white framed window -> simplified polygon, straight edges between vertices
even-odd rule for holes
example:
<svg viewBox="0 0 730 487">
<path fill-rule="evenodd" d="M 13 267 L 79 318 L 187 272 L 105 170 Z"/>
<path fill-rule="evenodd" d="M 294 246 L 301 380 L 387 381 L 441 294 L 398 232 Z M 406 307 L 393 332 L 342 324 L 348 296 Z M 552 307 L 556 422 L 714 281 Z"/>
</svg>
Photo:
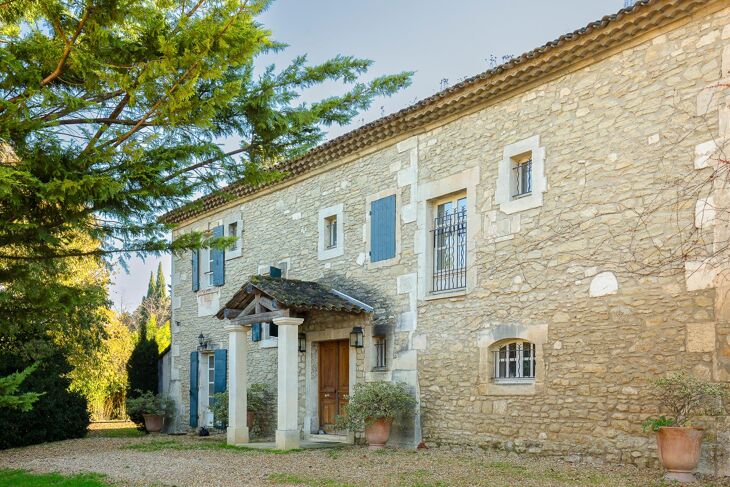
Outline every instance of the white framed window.
<svg viewBox="0 0 730 487">
<path fill-rule="evenodd" d="M 536 349 L 535 344 L 524 340 L 515 340 L 501 345 L 492 351 L 494 368 L 493 374 L 494 382 L 498 384 L 517 384 L 534 382 L 536 371 Z"/>
<path fill-rule="evenodd" d="M 500 210 L 505 213 L 510 214 L 542 206 L 543 202 L 543 194 L 547 188 L 547 181 L 545 175 L 545 148 L 540 146 L 540 137 L 536 135 L 505 146 L 502 159 L 499 164 L 499 168 L 495 198 Z"/>
<path fill-rule="evenodd" d="M 200 426 L 209 427 L 213 426 L 214 419 L 212 409 L 214 401 L 215 387 L 215 361 L 214 354 L 210 353 L 201 354 L 200 368 L 199 393 L 199 416 L 201 420 Z"/>
<path fill-rule="evenodd" d="M 433 214 L 431 235 L 432 239 L 433 253 L 431 291 L 435 293 L 446 291 L 452 291 L 466 288 L 467 250 L 467 194 L 463 192 L 432 201 Z"/>
<path fill-rule="evenodd" d="M 199 251 L 199 264 L 200 286 L 201 289 L 208 289 L 213 287 L 213 254 L 210 248 L 201 248 Z"/>
<path fill-rule="evenodd" d="M 337 226 L 337 215 L 333 215 L 326 218 L 325 217 L 326 249 L 332 249 L 337 247 L 337 233 L 338 235 Z"/>
<path fill-rule="evenodd" d="M 232 243 L 230 247 L 225 250 L 225 259 L 227 260 L 239 257 L 242 255 L 243 240 L 243 220 L 235 216 L 225 218 L 225 237 L 235 237 L 236 241 Z"/>
<path fill-rule="evenodd" d="M 238 222 L 232 222 L 227 224 L 227 236 L 232 237 L 236 237 L 237 239 L 236 241 L 232 243 L 228 250 L 231 251 L 236 251 L 238 248 L 240 243 L 238 239 L 238 226 Z"/>
<path fill-rule="evenodd" d="M 319 210 L 318 219 L 318 260 L 326 260 L 343 255 L 344 251 L 344 233 L 343 204 L 340 204 Z"/>
</svg>

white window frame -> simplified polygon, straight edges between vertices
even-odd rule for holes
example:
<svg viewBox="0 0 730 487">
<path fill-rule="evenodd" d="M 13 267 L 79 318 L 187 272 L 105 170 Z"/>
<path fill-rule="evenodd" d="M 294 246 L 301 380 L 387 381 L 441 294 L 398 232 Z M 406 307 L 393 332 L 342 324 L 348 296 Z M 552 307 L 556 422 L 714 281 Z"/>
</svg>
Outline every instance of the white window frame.
<svg viewBox="0 0 730 487">
<path fill-rule="evenodd" d="M 502 160 L 499 162 L 497 183 L 495 198 L 500 210 L 505 213 L 510 214 L 543 206 L 543 194 L 547 189 L 547 181 L 545 175 L 545 148 L 540 146 L 540 136 L 536 135 L 508 145 L 504 147 Z M 516 183 L 515 174 L 515 165 L 531 159 L 531 191 L 523 194 L 515 194 Z"/>
<path fill-rule="evenodd" d="M 318 215 L 318 260 L 325 260 L 341 256 L 344 254 L 345 227 L 343 215 L 344 205 L 341 203 L 331 207 L 320 209 Z M 327 244 L 327 235 L 328 237 L 327 225 L 328 219 L 332 220 L 332 216 L 337 220 L 338 232 L 336 246 L 330 248 Z"/>
<path fill-rule="evenodd" d="M 468 221 L 468 205 L 469 201 L 466 190 L 464 190 L 445 196 L 430 201 L 431 224 L 430 235 L 431 254 L 430 275 L 430 292 L 433 294 L 463 292 L 467 286 L 466 274 L 468 266 L 467 241 L 469 232 Z M 459 211 L 459 201 L 464 200 L 465 222 L 467 231 L 464 240 L 463 256 L 464 260 L 464 264 L 463 268 L 458 266 L 450 271 L 455 273 L 463 272 L 463 277 L 457 279 L 463 280 L 463 285 L 444 289 L 434 289 L 434 283 L 438 271 L 442 272 L 446 269 L 438 269 L 439 255 L 440 248 L 436 249 L 433 232 L 436 230 L 436 220 L 438 217 L 438 210 L 441 206 L 451 203 L 455 211 Z"/>
<path fill-rule="evenodd" d="M 210 404 L 215 388 L 215 359 L 213 353 L 200 353 L 199 377 L 199 410 L 200 426 L 207 427 L 212 427 L 214 424 L 214 419 Z M 212 370 L 213 381 L 209 381 Z"/>
<path fill-rule="evenodd" d="M 326 240 L 325 238 L 326 249 L 332 249 L 337 247 L 338 227 L 337 215 L 332 215 L 325 218 L 325 232 Z"/>
<path fill-rule="evenodd" d="M 238 239 L 235 244 L 225 250 L 225 260 L 237 258 L 242 256 L 243 240 L 243 219 L 235 216 L 232 216 L 225 219 L 224 224 L 225 237 L 230 237 L 234 236 Z M 231 235 L 231 225 L 236 225 L 236 231 L 235 235 Z"/>
<path fill-rule="evenodd" d="M 499 384 L 524 384 L 534 383 L 536 372 L 536 345 L 526 340 L 518 339 L 500 343 L 492 349 L 494 369 L 493 374 L 494 383 Z M 525 356 L 530 363 L 529 374 L 525 375 L 525 366 Z M 511 370 L 514 363 L 514 375 L 511 376 Z M 501 352 L 505 350 L 504 356 Z"/>
<path fill-rule="evenodd" d="M 212 283 L 213 278 L 212 265 L 212 254 L 210 248 L 201 248 L 199 251 L 199 290 L 206 290 L 214 287 Z"/>
</svg>

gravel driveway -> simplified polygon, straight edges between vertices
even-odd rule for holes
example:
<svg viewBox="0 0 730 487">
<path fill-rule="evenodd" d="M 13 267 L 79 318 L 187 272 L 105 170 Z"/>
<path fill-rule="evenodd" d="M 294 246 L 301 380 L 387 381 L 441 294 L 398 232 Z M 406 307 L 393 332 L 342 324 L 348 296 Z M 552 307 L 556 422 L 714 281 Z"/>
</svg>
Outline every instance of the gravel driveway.
<svg viewBox="0 0 730 487">
<path fill-rule="evenodd" d="M 574 465 L 552 460 L 507 456 L 495 453 L 457 453 L 441 450 L 400 451 L 390 450 L 372 452 L 360 447 L 301 451 L 285 454 L 254 450 L 226 448 L 219 439 L 151 435 L 141 438 L 103 438 L 95 437 L 0 451 L 0 468 L 66 473 L 95 472 L 106 474 L 112 483 L 133 486 L 165 485 L 214 487 L 221 486 L 299 485 L 320 487 L 370 486 L 429 487 L 459 485 L 464 486 L 640 486 L 663 485 L 658 472 L 627 467 Z M 730 481 L 716 481 L 705 485 L 730 485 Z"/>
</svg>

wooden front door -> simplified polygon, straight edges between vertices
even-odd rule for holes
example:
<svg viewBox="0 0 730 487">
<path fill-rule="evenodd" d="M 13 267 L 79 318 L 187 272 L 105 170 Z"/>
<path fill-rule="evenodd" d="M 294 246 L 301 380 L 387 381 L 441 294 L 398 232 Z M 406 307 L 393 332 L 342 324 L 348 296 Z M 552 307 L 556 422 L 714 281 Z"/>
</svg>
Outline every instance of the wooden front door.
<svg viewBox="0 0 730 487">
<path fill-rule="evenodd" d="M 344 407 L 347 403 L 346 396 L 349 392 L 349 340 L 323 342 L 319 344 L 319 416 L 320 428 L 329 433 L 335 430 L 334 425 L 336 416 L 344 414 Z"/>
</svg>

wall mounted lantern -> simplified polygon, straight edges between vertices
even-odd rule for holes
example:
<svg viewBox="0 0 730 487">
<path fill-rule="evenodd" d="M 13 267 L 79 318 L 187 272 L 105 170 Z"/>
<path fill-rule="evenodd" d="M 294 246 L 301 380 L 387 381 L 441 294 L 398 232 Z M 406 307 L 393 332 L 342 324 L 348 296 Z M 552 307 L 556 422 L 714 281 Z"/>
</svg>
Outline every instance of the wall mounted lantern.
<svg viewBox="0 0 730 487">
<path fill-rule="evenodd" d="M 207 350 L 211 349 L 211 341 L 209 336 L 207 337 L 201 332 L 198 338 L 199 345 L 198 350 Z"/>
<path fill-rule="evenodd" d="M 301 352 L 305 352 L 306 350 L 306 335 L 303 333 L 299 333 L 298 336 L 298 351 Z"/>
<path fill-rule="evenodd" d="M 364 335 L 362 327 L 357 326 L 353 328 L 350 334 L 350 346 L 356 348 L 363 348 L 364 344 Z"/>
</svg>

